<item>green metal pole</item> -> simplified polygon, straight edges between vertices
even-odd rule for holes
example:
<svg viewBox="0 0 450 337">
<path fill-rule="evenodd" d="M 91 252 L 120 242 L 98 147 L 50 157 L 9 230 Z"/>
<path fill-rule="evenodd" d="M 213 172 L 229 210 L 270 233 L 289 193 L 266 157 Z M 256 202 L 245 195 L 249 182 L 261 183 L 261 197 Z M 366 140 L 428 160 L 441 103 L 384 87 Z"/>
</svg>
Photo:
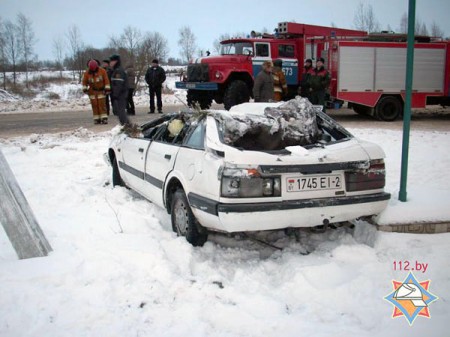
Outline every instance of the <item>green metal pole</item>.
<svg viewBox="0 0 450 337">
<path fill-rule="evenodd" d="M 409 0 L 408 21 L 407 57 L 406 69 L 405 94 L 405 104 L 403 122 L 403 133 L 402 152 L 401 173 L 399 197 L 399 201 L 406 202 L 407 200 L 407 177 L 408 169 L 409 147 L 410 126 L 411 116 L 411 103 L 412 95 L 413 75 L 414 53 L 414 42 L 415 20 L 415 0 Z"/>
</svg>

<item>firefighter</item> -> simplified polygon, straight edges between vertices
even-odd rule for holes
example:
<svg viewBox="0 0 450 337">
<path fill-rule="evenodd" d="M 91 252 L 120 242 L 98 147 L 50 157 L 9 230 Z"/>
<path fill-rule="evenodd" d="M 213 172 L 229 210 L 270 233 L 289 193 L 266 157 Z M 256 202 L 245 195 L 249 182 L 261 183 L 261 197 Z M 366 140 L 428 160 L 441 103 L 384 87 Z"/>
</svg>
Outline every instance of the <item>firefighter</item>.
<svg viewBox="0 0 450 337">
<path fill-rule="evenodd" d="M 274 83 L 273 79 L 272 74 L 273 65 L 271 61 L 265 61 L 262 66 L 262 69 L 255 78 L 253 90 L 254 100 L 256 102 L 268 102 L 274 100 Z"/>
<path fill-rule="evenodd" d="M 324 58 L 319 58 L 316 63 L 316 67 L 313 71 L 308 81 L 310 89 L 310 100 L 312 104 L 319 105 L 323 105 L 323 110 L 325 113 L 326 109 L 325 100 L 326 92 L 330 83 L 330 75 L 328 71 L 324 67 Z"/>
<path fill-rule="evenodd" d="M 304 68 L 300 82 L 298 93 L 301 96 L 310 100 L 309 79 L 314 70 L 312 66 L 312 60 L 310 59 L 306 59 L 304 66 Z"/>
<path fill-rule="evenodd" d="M 108 116 L 106 108 L 106 94 L 110 92 L 111 88 L 107 73 L 103 68 L 99 67 L 99 62 L 93 59 L 88 62 L 88 68 L 84 73 L 82 82 L 83 92 L 89 95 L 93 113 L 94 124 L 108 124 Z"/>
<path fill-rule="evenodd" d="M 118 116 L 121 125 L 130 125 L 129 119 L 127 115 L 126 110 L 128 91 L 128 82 L 127 75 L 125 71 L 121 65 L 121 59 L 119 55 L 115 54 L 110 57 L 110 66 L 112 70 L 111 79 L 111 98 L 113 110 L 113 113 Z"/>
<path fill-rule="evenodd" d="M 274 90 L 274 100 L 277 101 L 281 101 L 288 93 L 288 89 L 285 75 L 283 71 L 282 70 L 282 59 L 278 59 L 274 61 L 274 66 L 272 71 Z"/>
<path fill-rule="evenodd" d="M 110 62 L 110 60 L 108 59 L 104 59 L 102 62 L 102 63 L 101 67 L 106 70 L 108 77 L 108 78 L 111 83 L 111 76 L 112 72 L 109 64 Z M 111 108 L 110 99 L 110 93 L 107 93 L 106 96 L 106 108 L 108 116 L 110 115 L 110 106 Z"/>
</svg>

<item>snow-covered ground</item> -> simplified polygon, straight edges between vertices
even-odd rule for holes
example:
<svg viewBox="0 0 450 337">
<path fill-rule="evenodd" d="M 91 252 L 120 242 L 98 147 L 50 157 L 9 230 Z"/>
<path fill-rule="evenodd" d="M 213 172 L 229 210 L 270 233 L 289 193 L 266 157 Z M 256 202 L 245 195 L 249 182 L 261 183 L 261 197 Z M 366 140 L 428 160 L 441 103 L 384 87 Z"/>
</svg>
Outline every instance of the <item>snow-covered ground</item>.
<svg viewBox="0 0 450 337">
<path fill-rule="evenodd" d="M 356 222 L 354 230 L 343 228 L 321 234 L 301 233 L 299 241 L 279 233 L 274 243 L 285 248 L 279 252 L 248 241 L 217 237 L 196 249 L 172 232 L 169 216 L 163 211 L 125 188 L 111 188 L 110 169 L 101 158 L 114 131 L 98 134 L 80 128 L 69 133 L 12 138 L 1 141 L 0 146 L 53 249 L 48 257 L 18 261 L 0 225 L 0 336 L 78 336 L 359 336 L 448 336 L 448 320 L 450 316 L 450 234 L 417 235 L 379 232 L 366 222 Z M 350 130 L 356 136 L 379 144 L 386 150 L 387 190 L 393 194 L 388 207 L 379 217 L 380 223 L 399 223 L 429 220 L 450 220 L 450 156 L 450 133 L 412 131 L 409 168 L 408 203 L 397 201 L 402 136 L 400 131 L 355 128 Z M 394 268 L 394 261 L 429 263 L 426 273 L 414 272 L 418 281 L 431 280 L 430 291 L 440 298 L 429 307 L 431 318 L 418 317 L 411 328 L 403 317 L 392 319 L 393 306 L 382 298 L 392 292 L 392 280 L 404 281 L 408 273 Z"/>
</svg>

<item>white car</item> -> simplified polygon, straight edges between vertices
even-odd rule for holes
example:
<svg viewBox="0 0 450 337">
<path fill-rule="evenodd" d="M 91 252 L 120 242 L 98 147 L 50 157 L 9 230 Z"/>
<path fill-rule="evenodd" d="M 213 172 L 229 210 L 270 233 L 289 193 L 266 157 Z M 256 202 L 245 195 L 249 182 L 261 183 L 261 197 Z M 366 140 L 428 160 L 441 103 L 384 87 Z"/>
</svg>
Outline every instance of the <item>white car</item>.
<svg viewBox="0 0 450 337">
<path fill-rule="evenodd" d="M 112 165 L 114 185 L 124 185 L 134 190 L 155 204 L 166 209 L 171 216 L 173 230 L 197 247 L 203 245 L 210 230 L 229 233 L 321 226 L 379 214 L 386 206 L 391 195 L 384 192 L 385 178 L 384 152 L 378 145 L 357 139 L 332 119 L 304 99 L 297 98 L 286 103 L 245 103 L 226 111 L 181 112 L 166 115 L 143 125 L 137 133 L 122 132 L 115 136 L 108 151 L 108 156 Z"/>
</svg>

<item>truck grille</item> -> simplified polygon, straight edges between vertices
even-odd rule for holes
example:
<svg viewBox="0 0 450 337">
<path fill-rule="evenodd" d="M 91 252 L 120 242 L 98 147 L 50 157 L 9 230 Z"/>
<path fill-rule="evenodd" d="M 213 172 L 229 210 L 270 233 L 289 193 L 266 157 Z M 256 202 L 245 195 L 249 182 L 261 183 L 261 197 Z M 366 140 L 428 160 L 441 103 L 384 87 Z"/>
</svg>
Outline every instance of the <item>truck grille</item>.
<svg viewBox="0 0 450 337">
<path fill-rule="evenodd" d="M 209 80 L 209 68 L 208 64 L 189 64 L 187 70 L 187 78 L 188 82 L 208 82 Z"/>
</svg>

